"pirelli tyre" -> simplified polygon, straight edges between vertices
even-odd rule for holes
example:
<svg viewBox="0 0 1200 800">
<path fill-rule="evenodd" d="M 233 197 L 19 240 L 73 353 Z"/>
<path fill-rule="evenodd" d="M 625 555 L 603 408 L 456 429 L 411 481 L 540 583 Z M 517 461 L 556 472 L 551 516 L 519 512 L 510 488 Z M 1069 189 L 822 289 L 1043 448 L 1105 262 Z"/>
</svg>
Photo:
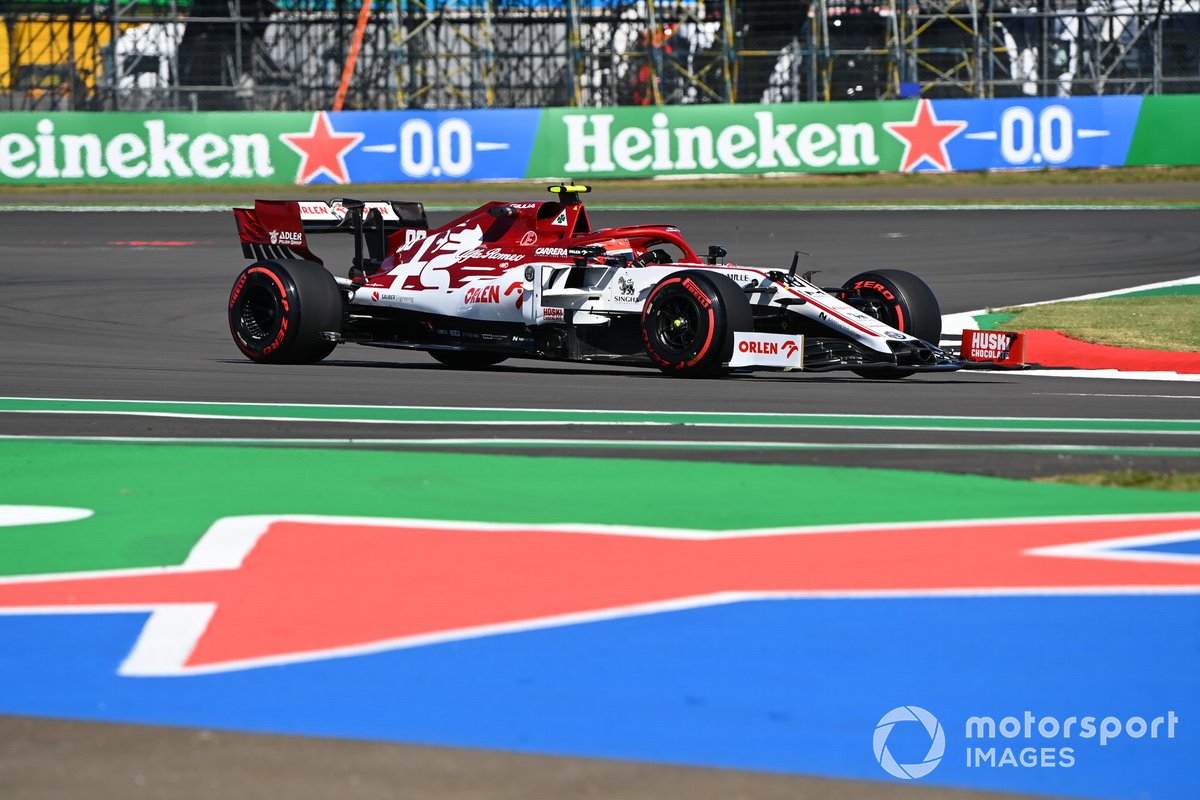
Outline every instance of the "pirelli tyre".
<svg viewBox="0 0 1200 800">
<path fill-rule="evenodd" d="M 894 328 L 936 346 L 940 340 L 942 320 L 939 303 L 929 286 L 915 274 L 898 269 L 877 269 L 858 274 L 844 283 L 843 288 L 855 292 L 862 302 L 862 310 Z M 852 370 L 863 377 L 893 379 L 907 377 L 915 371 L 898 367 L 877 367 Z"/>
<path fill-rule="evenodd" d="M 235 344 L 247 358 L 260 363 L 299 364 L 319 362 L 332 352 L 337 343 L 323 336 L 325 332 L 339 333 L 342 329 L 344 311 L 342 293 L 330 273 L 318 264 L 302 260 L 282 259 L 256 262 L 242 271 L 234 282 L 228 305 L 228 322 Z"/>
<path fill-rule="evenodd" d="M 753 315 L 745 293 L 730 278 L 711 272 L 691 270 L 671 274 L 655 285 L 643 307 L 641 327 L 646 350 L 652 362 L 667 374 L 679 377 L 712 377 L 724 374 L 733 351 L 734 332 L 753 330 Z"/>
</svg>

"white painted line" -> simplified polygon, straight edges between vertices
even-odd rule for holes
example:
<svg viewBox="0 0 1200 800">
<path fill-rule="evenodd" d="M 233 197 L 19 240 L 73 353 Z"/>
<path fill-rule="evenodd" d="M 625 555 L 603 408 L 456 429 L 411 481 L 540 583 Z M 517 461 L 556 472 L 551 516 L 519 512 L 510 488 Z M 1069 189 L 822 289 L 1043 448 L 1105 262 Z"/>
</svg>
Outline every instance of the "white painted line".
<svg viewBox="0 0 1200 800">
<path fill-rule="evenodd" d="M 741 440 L 600 439 L 576 438 L 448 437 L 428 438 L 292 437 L 275 439 L 256 437 L 194 437 L 0 434 L 0 441 L 43 441 L 98 442 L 129 444 L 156 444 L 325 446 L 330 445 L 365 445 L 482 447 L 529 446 L 556 447 L 583 447 L 597 449 L 732 449 L 775 450 L 845 450 L 852 451 L 909 450 L 964 452 L 1030 452 L 1111 453 L 1118 451 L 1136 451 L 1140 454 L 1194 456 L 1200 448 L 1133 445 L 1007 444 L 791 442 Z"/>
<path fill-rule="evenodd" d="M 1180 395 L 1128 393 L 1096 393 L 1074 392 L 1038 392 L 1033 394 L 1048 396 L 1087 397 L 1119 398 L 1130 399 L 1158 399 L 1181 400 L 1200 400 L 1200 395 Z"/>
<path fill-rule="evenodd" d="M 1116 380 L 1133 380 L 1187 382 L 1200 382 L 1200 374 L 1184 374 L 1172 372 L 1139 372 L 1112 370 L 1057 369 L 1031 369 L 1015 371 L 1002 371 L 1006 375 L 1015 375 L 1041 377 L 1094 378 Z M 987 370 L 972 370 L 992 375 L 1001 374 L 1001 371 Z"/>
<path fill-rule="evenodd" d="M 1179 595 L 1200 593 L 1200 585 L 1143 585 L 1119 586 L 1067 586 L 894 589 L 715 591 L 640 603 L 368 641 L 303 651 L 191 666 L 186 663 L 213 615 L 214 604 L 142 603 L 127 605 L 69 605 L 2 608 L 0 615 L 108 613 L 149 609 L 151 616 L 118 672 L 127 676 L 178 676 L 208 674 L 366 654 L 480 637 L 739 602 L 778 599 L 1119 595 Z M 713 541 L 780 536 L 837 535 L 884 531 L 899 537 L 917 530 L 962 528 L 968 537 L 970 530 L 997 525 L 1011 526 L 1128 521 L 1178 520 L 1186 524 L 1198 519 L 1196 511 L 1174 513 L 952 520 L 716 530 L 566 523 L 550 524 L 506 524 L 396 518 L 296 515 L 227 517 L 214 524 L 202 537 L 182 565 L 136 570 L 103 570 L 0 578 L 0 586 L 82 579 L 97 581 L 139 574 L 178 575 L 203 571 L 236 569 L 274 522 L 287 522 L 452 530 L 465 529 L 501 532 L 545 530 L 566 535 L 586 534 L 688 541 Z M 1196 529 L 1091 541 L 1025 550 L 1021 555 L 1133 561 L 1164 560 L 1132 549 L 1195 538 Z M 1164 554 L 1172 563 L 1196 563 L 1200 556 Z"/>
<path fill-rule="evenodd" d="M 186 205 L 182 204 L 160 205 L 143 205 L 139 204 L 121 205 L 27 205 L 9 204 L 0 206 L 0 212 L 43 212 L 66 213 L 99 213 L 103 212 L 122 213 L 150 213 L 155 212 L 178 213 L 197 213 L 230 212 L 234 204 L 204 204 Z"/>
<path fill-rule="evenodd" d="M 801 420 L 817 418 L 858 419 L 966 420 L 988 421 L 1007 420 L 1054 422 L 1162 422 L 1155 419 L 1115 417 L 1048 417 L 944 415 L 896 415 L 833 413 L 758 412 L 754 411 L 672 411 L 625 409 L 587 409 L 532 407 L 389 405 L 359 405 L 304 403 L 273 403 L 257 402 L 73 398 L 50 398 L 19 396 L 0 396 L 0 401 L 11 400 L 31 402 L 95 403 L 163 405 L 234 406 L 269 408 L 326 408 L 356 410 L 384 409 L 389 410 L 419 410 L 522 413 L 582 414 L 642 414 L 660 416 L 674 424 L 669 418 L 682 415 L 720 417 L 759 416 Z M 263 417 L 229 416 L 235 419 L 270 419 Z M 137 411 L 99 412 L 137 415 Z M 347 421 L 305 417 L 312 421 Z M 36 409 L 25 409 L 23 413 L 44 413 Z M 1200 422 L 1199 418 L 1171 422 Z M 16 413 L 11 410 L 0 409 L 0 413 Z M 57 413 L 86 413 L 63 410 Z M 355 417 L 348 421 L 361 421 Z"/>
<path fill-rule="evenodd" d="M 41 414 L 91 416 L 120 416 L 207 420 L 269 422 L 468 427 L 506 426 L 519 427 L 637 427 L 726 428 L 764 429 L 839 429 L 837 424 L 792 422 L 787 424 L 734 422 L 656 421 L 634 420 L 625 421 L 567 420 L 519 420 L 497 419 L 475 420 L 410 420 L 355 418 L 323 418 L 279 416 L 250 416 L 156 412 L 128 410 L 107 411 L 87 410 L 0 410 L 0 414 Z M 898 424 L 870 425 L 869 430 L 891 431 L 1038 433 L 1138 435 L 1154 434 L 1169 435 L 1197 435 L 1200 431 L 1147 428 L 1122 429 L 1118 428 L 1058 428 L 1042 426 L 1024 427 L 987 426 L 987 420 L 1016 419 L 1034 420 L 1044 418 L 967 418 L 980 420 L 981 424 L 970 426 L 909 425 Z M 1160 420 L 1133 420 L 1140 422 L 1167 422 Z M 1125 377 L 1120 374 L 1108 377 Z"/>
<path fill-rule="evenodd" d="M 0 505 L 0 527 L 4 527 L 69 522 L 88 518 L 94 514 L 94 510 L 79 508 L 50 506 Z"/>
</svg>

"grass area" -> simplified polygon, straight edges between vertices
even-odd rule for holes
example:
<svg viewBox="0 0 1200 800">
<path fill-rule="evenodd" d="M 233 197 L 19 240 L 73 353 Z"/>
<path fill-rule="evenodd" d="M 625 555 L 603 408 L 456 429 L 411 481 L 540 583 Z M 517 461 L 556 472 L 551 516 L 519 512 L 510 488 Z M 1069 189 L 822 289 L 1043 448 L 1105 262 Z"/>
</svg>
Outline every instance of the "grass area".
<svg viewBox="0 0 1200 800">
<path fill-rule="evenodd" d="M 1038 329 L 1058 330 L 1068 336 L 1086 342 L 1134 348 L 1191 352 L 1200 351 L 1200 297 L 1193 295 L 1169 296 L 1118 297 L 1084 301 L 1066 302 L 1002 310 L 1016 315 L 1003 322 L 1002 327 L 1009 330 Z"/>
<path fill-rule="evenodd" d="M 674 188 L 683 193 L 707 192 L 764 187 L 794 189 L 800 192 L 838 187 L 863 188 L 894 186 L 928 187 L 1047 186 L 1138 184 L 1200 181 L 1200 166 L 1190 167 L 1127 167 L 1123 168 L 1011 170 L 991 172 L 921 173 L 910 174 L 878 173 L 836 175 L 758 176 L 672 179 L 649 181 L 642 179 L 589 179 L 585 182 L 594 186 L 601 201 L 605 190 L 645 188 L 651 184 L 658 190 Z M 124 195 L 188 193 L 200 202 L 207 196 L 236 192 L 252 196 L 274 195 L 286 188 L 290 194 L 325 198 L 345 192 L 348 187 L 327 185 L 289 187 L 281 184 L 203 184 L 130 182 L 123 184 L 90 184 L 42 186 L 26 184 L 0 186 L 0 193 L 29 197 L 67 194 L 119 199 Z M 364 188 L 375 194 L 427 191 L 478 196 L 484 188 L 490 193 L 527 192 L 531 186 L 541 188 L 551 181 L 538 180 L 495 182 L 369 184 L 354 187 L 361 194 Z"/>
<path fill-rule="evenodd" d="M 1200 472 L 1179 472 L 1173 471 L 1165 473 L 1129 470 L 1122 470 L 1035 478 L 1035 482 L 1058 483 L 1065 483 L 1081 485 L 1115 487 L 1164 491 L 1200 491 Z"/>
</svg>

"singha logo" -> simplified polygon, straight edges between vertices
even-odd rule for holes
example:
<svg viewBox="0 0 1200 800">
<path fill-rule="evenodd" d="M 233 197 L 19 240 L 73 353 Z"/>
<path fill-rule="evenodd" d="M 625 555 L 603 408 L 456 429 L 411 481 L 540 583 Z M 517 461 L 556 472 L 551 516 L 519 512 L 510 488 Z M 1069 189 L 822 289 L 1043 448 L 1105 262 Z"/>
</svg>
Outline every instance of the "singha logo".
<svg viewBox="0 0 1200 800">
<path fill-rule="evenodd" d="M 631 296 L 635 294 L 636 288 L 634 282 L 621 275 L 618 279 L 618 286 L 621 294 Z"/>
</svg>

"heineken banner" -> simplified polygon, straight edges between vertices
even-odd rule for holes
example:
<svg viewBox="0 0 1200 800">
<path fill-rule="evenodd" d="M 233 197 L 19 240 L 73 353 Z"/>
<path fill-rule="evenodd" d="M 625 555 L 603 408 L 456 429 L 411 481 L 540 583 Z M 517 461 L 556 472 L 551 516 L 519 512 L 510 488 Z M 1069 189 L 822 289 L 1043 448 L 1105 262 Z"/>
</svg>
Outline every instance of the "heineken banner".
<svg viewBox="0 0 1200 800">
<path fill-rule="evenodd" d="M 476 110 L 432 112 L 140 113 L 0 113 L 0 184 L 156 183 L 276 183 L 281 184 L 452 181 L 569 177 L 574 179 L 687 175 L 948 171 L 1200 164 L 1200 95 L 1126 96 L 1056 99 L 937 100 L 758 105 Z"/>
</svg>

